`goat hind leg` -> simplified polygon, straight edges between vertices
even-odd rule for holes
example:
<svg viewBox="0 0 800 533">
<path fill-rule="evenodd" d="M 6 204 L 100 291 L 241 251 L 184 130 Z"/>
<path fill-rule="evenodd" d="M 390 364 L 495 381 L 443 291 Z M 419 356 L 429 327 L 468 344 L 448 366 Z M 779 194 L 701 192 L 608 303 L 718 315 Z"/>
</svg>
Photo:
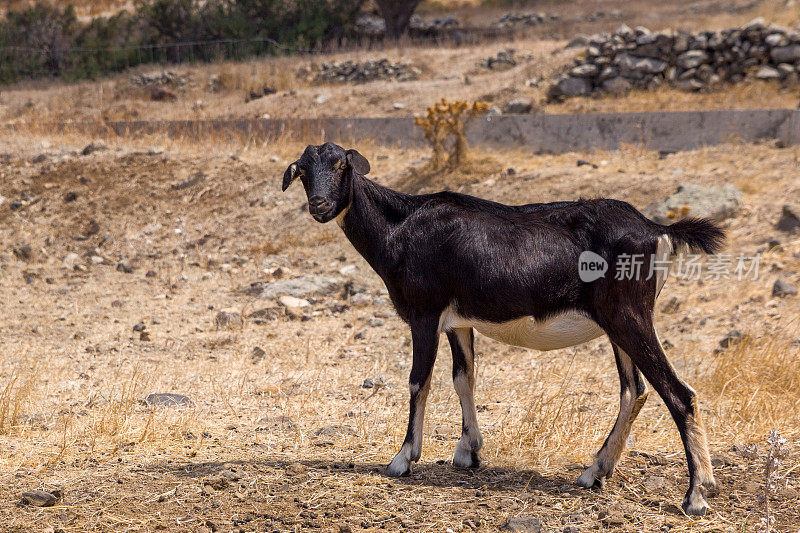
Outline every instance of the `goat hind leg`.
<svg viewBox="0 0 800 533">
<path fill-rule="evenodd" d="M 712 495 L 716 488 L 707 442 L 705 430 L 701 421 L 695 391 L 679 377 L 665 355 L 651 321 L 638 321 L 634 320 L 627 323 L 642 324 L 633 331 L 629 325 L 622 325 L 609 331 L 609 337 L 630 355 L 632 361 L 641 371 L 666 404 L 679 430 L 686 453 L 690 484 L 682 503 L 684 512 L 690 515 L 705 515 L 708 509 L 704 496 Z"/>
<path fill-rule="evenodd" d="M 646 400 L 648 395 L 647 387 L 638 368 L 634 365 L 629 356 L 616 345 L 612 344 L 620 380 L 620 406 L 618 416 L 611 431 L 597 455 L 592 465 L 584 471 L 577 481 L 577 485 L 586 488 L 595 488 L 602 489 L 606 479 L 611 477 L 614 469 L 622 454 L 633 423 Z"/>
<path fill-rule="evenodd" d="M 475 380 L 474 365 L 474 336 L 472 328 L 461 328 L 447 333 L 451 348 L 453 359 L 453 384 L 458 395 L 462 411 L 462 436 L 456 448 L 453 459 L 453 465 L 460 468 L 474 468 L 480 465 L 479 452 L 483 445 L 483 439 L 477 421 L 477 414 L 474 399 Z"/>
</svg>

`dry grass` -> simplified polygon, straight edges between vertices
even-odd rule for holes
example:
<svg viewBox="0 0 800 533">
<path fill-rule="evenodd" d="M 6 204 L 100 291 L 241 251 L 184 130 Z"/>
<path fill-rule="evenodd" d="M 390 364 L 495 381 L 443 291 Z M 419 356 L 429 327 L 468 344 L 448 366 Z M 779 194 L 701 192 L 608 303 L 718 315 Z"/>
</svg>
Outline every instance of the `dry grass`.
<svg viewBox="0 0 800 533">
<path fill-rule="evenodd" d="M 340 295 L 319 297 L 304 322 L 280 317 L 261 323 L 251 319 L 227 329 L 214 326 L 216 311 L 230 308 L 244 315 L 275 304 L 241 293 L 251 282 L 272 279 L 278 266 L 287 278 L 311 272 L 353 282 L 375 298 L 384 293 L 380 282 L 334 227 L 318 226 L 300 208 L 305 198 L 300 187 L 279 193 L 280 175 L 303 147 L 298 141 L 153 136 L 134 140 L 103 139 L 112 150 L 84 157 L 62 153 L 89 143 L 79 134 L 53 136 L 40 129 L 3 137 L 0 152 L 14 154 L 1 167 L 0 194 L 11 201 L 26 193 L 40 199 L 32 206 L 11 212 L 5 203 L 0 209 L 4 349 L 0 364 L 1 399 L 0 522 L 13 531 L 33 522 L 67 530 L 159 529 L 197 530 L 209 521 L 219 528 L 334 528 L 345 521 L 357 528 L 459 529 L 467 518 L 490 530 L 517 513 L 539 516 L 553 529 L 578 516 L 584 529 L 598 525 L 597 511 L 618 509 L 629 517 L 619 529 L 654 530 L 666 524 L 677 530 L 751 529 L 758 520 L 761 462 L 736 455 L 731 446 L 762 442 L 773 426 L 796 443 L 798 437 L 796 383 L 797 297 L 770 301 L 769 290 L 778 273 L 798 284 L 798 242 L 769 253 L 761 279 L 746 283 L 669 281 L 662 302 L 675 295 L 682 305 L 676 314 L 656 314 L 662 338 L 670 341 L 669 358 L 698 391 L 714 457 L 731 465 L 716 468 L 724 487 L 709 518 L 689 522 L 675 511 L 686 484 L 681 442 L 662 402 L 652 394 L 633 430 L 630 448 L 607 492 L 599 494 L 568 488 L 605 437 L 616 414 L 618 387 L 609 345 L 604 340 L 545 354 L 514 348 L 478 337 L 478 414 L 486 442 L 484 468 L 469 474 L 435 462 L 449 459 L 460 434 L 460 416 L 444 342 L 434 376 L 426 425 L 423 461 L 408 480 L 389 480 L 377 475 L 404 439 L 409 332 L 386 305 L 335 311 Z M 677 154 L 664 159 L 633 145 L 619 151 L 545 156 L 511 151 L 495 155 L 518 171 L 512 178 L 491 167 L 465 176 L 441 176 L 452 189 L 512 203 L 594 196 L 621 197 L 641 207 L 685 181 L 756 183 L 744 192 L 746 210 L 728 224 L 729 251 L 751 253 L 772 236 L 781 201 L 775 191 L 790 197 L 800 192 L 792 173 L 799 150 L 740 144 Z M 364 144 L 357 148 L 370 159 L 377 181 L 406 188 L 409 166 L 424 166 L 426 152 Z M 38 487 L 66 489 L 63 503 L 52 509 L 13 508 L 21 490 Z M 780 528 L 798 527 L 796 480 L 773 502 Z M 140 402 L 151 391 L 189 394 L 195 407 L 153 409 Z M 731 329 L 739 329 L 752 339 L 715 355 L 717 341 Z M 205 176 L 196 187 L 175 192 L 172 184 L 199 171 Z M 9 250 L 29 242 L 36 254 L 28 263 L 17 260 Z M 361 389 L 362 379 L 381 375 L 387 383 L 381 390 Z M 653 493 L 641 483 L 652 476 L 666 477 L 666 488 Z M 61 266 L 68 253 L 77 253 L 86 272 Z M 93 218 L 102 230 L 87 240 L 75 240 Z M 115 270 L 116 262 L 124 258 L 139 265 L 132 275 Z M 144 342 L 130 328 L 143 320 L 152 339 Z M 215 478 L 233 472 L 242 477 L 226 488 Z M 596 171 L 574 166 L 577 157 L 597 162 Z M 166 147 L 166 155 L 140 154 L 156 144 Z M 264 357 L 253 362 L 253 347 L 264 349 Z M 45 162 L 30 163 L 34 155 L 50 154 Z M 783 471 L 798 464 L 794 450 Z M 93 253 L 106 258 L 103 264 L 91 264 Z M 78 195 L 73 203 L 62 200 L 70 190 Z M 355 273 L 340 274 L 344 265 L 355 265 Z M 385 321 L 382 327 L 368 325 L 375 317 Z"/>
</svg>

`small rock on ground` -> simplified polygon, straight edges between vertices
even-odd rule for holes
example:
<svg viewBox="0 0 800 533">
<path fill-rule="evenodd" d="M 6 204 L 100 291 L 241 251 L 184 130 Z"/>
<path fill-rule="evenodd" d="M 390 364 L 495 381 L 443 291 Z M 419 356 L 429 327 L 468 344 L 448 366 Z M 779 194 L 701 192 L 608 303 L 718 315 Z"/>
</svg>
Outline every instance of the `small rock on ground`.
<svg viewBox="0 0 800 533">
<path fill-rule="evenodd" d="M 798 288 L 781 278 L 780 278 L 775 281 L 772 291 L 772 296 L 784 298 L 783 297 L 798 295 Z"/>
<path fill-rule="evenodd" d="M 523 114 L 530 113 L 533 107 L 533 104 L 531 100 L 526 98 L 516 98 L 507 103 L 503 110 L 503 114 Z"/>
<path fill-rule="evenodd" d="M 666 486 L 666 479 L 662 476 L 652 476 L 647 478 L 644 482 L 645 488 L 651 491 L 659 491 L 663 490 Z"/>
<path fill-rule="evenodd" d="M 795 233 L 800 232 L 800 204 L 788 204 L 783 206 L 781 216 L 776 226 L 777 229 L 788 233 Z"/>
<path fill-rule="evenodd" d="M 49 507 L 55 505 L 62 495 L 60 490 L 48 492 L 37 490 L 22 492 L 21 503 L 24 505 L 30 505 L 38 507 Z"/>
<path fill-rule="evenodd" d="M 502 527 L 503 530 L 515 532 L 538 533 L 542 531 L 542 523 L 539 518 L 527 516 L 519 516 L 515 517 L 510 517 Z"/>
<path fill-rule="evenodd" d="M 183 406 L 192 406 L 194 402 L 188 396 L 172 393 L 152 393 L 145 398 L 145 403 L 150 406 L 168 407 Z"/>
<path fill-rule="evenodd" d="M 341 291 L 343 284 L 340 280 L 314 275 L 309 275 L 290 279 L 277 281 L 266 284 L 263 288 L 259 296 L 262 298 L 276 298 L 282 295 L 286 295 L 298 298 L 306 298 L 316 295 L 326 295 Z"/>
<path fill-rule="evenodd" d="M 384 384 L 384 380 L 381 376 L 376 378 L 366 378 L 362 384 L 362 388 L 368 389 L 382 387 Z"/>
<path fill-rule="evenodd" d="M 283 295 L 278 298 L 278 302 L 283 306 L 288 309 L 299 309 L 310 306 L 310 304 L 307 300 L 295 297 L 288 295 Z"/>
<path fill-rule="evenodd" d="M 733 330 L 727 334 L 724 338 L 719 341 L 720 348 L 727 348 L 740 342 L 741 342 L 742 336 L 741 332 L 737 330 Z"/>
<path fill-rule="evenodd" d="M 735 215 L 742 203 L 742 192 L 731 184 L 720 186 L 705 186 L 689 183 L 679 187 L 677 191 L 665 200 L 652 203 L 644 209 L 644 214 L 656 222 L 663 224 L 669 224 L 686 216 L 693 217 L 705 217 L 720 222 Z"/>
<path fill-rule="evenodd" d="M 231 311 L 219 311 L 215 318 L 215 325 L 219 328 L 229 328 L 242 325 L 243 321 L 241 314 L 237 312 Z"/>
<path fill-rule="evenodd" d="M 265 357 L 266 353 L 262 348 L 258 347 L 254 347 L 251 356 L 252 361 L 254 364 L 260 361 Z"/>
<path fill-rule="evenodd" d="M 104 151 L 109 149 L 106 146 L 100 143 L 91 143 L 82 149 L 81 154 L 86 156 L 99 151 Z"/>
</svg>

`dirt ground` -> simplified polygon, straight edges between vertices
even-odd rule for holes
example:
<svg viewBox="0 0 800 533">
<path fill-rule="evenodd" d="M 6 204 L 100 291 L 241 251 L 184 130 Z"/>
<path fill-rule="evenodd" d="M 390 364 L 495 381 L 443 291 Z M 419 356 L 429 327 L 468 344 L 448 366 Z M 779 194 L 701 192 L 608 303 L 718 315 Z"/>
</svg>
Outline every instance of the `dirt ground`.
<svg viewBox="0 0 800 533">
<path fill-rule="evenodd" d="M 758 281 L 670 279 L 660 297 L 656 321 L 672 362 L 698 392 L 721 489 L 707 518 L 686 518 L 678 509 L 688 481 L 680 438 L 662 402 L 653 393 L 638 419 L 615 477 L 604 492 L 585 491 L 572 485 L 610 430 L 618 405 L 618 382 L 609 343 L 602 339 L 574 348 L 543 353 L 505 346 L 478 335 L 477 401 L 485 445 L 481 469 L 457 471 L 449 463 L 460 433 L 460 412 L 450 377 L 449 350 L 443 342 L 428 404 L 422 460 L 407 479 L 389 479 L 380 474 L 402 442 L 406 424 L 410 334 L 391 308 L 381 283 L 334 225 L 317 225 L 305 211 L 302 187 L 280 193 L 281 173 L 303 148 L 292 142 L 234 144 L 212 139 L 188 142 L 177 139 L 101 140 L 107 149 L 80 155 L 90 138 L 17 134 L 0 137 L 0 296 L 5 306 L 0 322 L 0 528 L 4 531 L 241 531 L 360 530 L 493 531 L 515 517 L 538 517 L 545 531 L 755 531 L 765 516 L 766 434 L 777 428 L 789 442 L 769 504 L 778 531 L 800 529 L 799 381 L 800 299 L 770 295 L 776 277 L 800 283 L 800 240 L 773 229 L 783 203 L 800 198 L 797 166 L 800 149 L 758 145 L 731 145 L 665 156 L 630 146 L 622 151 L 535 156 L 517 150 L 491 155 L 503 171 L 443 177 L 433 184 L 512 204 L 610 195 L 641 207 L 671 194 L 680 183 L 734 184 L 744 192 L 743 210 L 724 223 L 730 239 L 724 253 L 764 254 Z M 312 306 L 291 317 L 275 301 L 257 297 L 259 284 L 309 274 L 337 279 L 337 288 L 311 298 Z M 409 188 L 408 170 L 423 163 L 427 153 L 364 144 L 358 148 L 372 162 L 372 177 L 385 185 Z M 21 492 L 38 489 L 64 491 L 55 507 L 20 506 Z M 142 402 L 149 393 L 184 393 L 194 402 L 188 407 L 151 407 Z M 742 332 L 742 343 L 721 350 L 719 342 L 733 329 Z M 575 166 L 578 158 L 594 162 L 599 167 Z M 380 386 L 363 388 L 368 377 Z"/>
</svg>

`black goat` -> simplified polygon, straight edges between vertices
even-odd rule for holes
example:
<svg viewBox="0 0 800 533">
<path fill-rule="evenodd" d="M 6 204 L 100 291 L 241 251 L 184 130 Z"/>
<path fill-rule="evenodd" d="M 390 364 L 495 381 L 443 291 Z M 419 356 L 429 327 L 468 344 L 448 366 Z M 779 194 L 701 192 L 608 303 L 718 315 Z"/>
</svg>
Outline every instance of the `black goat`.
<svg viewBox="0 0 800 533">
<path fill-rule="evenodd" d="M 686 513 L 700 515 L 708 511 L 704 495 L 716 488 L 705 435 L 693 389 L 678 377 L 665 356 L 653 324 L 654 303 L 667 274 L 618 279 L 613 273 L 584 283 L 579 274 L 579 256 L 589 250 L 612 267 L 622 255 L 643 254 L 643 272 L 658 262 L 667 264 L 679 245 L 712 253 L 720 247 L 725 234 L 706 219 L 686 219 L 665 227 L 649 220 L 626 202 L 604 199 L 510 206 L 451 192 L 422 195 L 408 195 L 385 188 L 365 178 L 371 166 L 358 152 L 327 143 L 306 148 L 300 159 L 288 167 L 283 178 L 283 191 L 299 176 L 306 190 L 309 213 L 320 223 L 336 220 L 352 244 L 383 280 L 399 316 L 410 325 L 413 344 L 413 361 L 410 376 L 410 416 L 404 444 L 385 471 L 390 476 L 403 476 L 420 457 L 424 411 L 440 333 L 446 332 L 453 355 L 453 380 L 462 407 L 462 437 L 455 450 L 454 466 L 477 467 L 482 443 L 474 402 L 474 372 L 473 329 L 509 344 L 546 350 L 584 343 L 605 333 L 612 344 L 621 383 L 620 410 L 614 426 L 592 465 L 578 478 L 577 485 L 601 488 L 619 460 L 633 422 L 648 395 L 642 373 L 665 402 L 680 431 L 686 452 L 690 483 L 682 505 Z"/>
</svg>

